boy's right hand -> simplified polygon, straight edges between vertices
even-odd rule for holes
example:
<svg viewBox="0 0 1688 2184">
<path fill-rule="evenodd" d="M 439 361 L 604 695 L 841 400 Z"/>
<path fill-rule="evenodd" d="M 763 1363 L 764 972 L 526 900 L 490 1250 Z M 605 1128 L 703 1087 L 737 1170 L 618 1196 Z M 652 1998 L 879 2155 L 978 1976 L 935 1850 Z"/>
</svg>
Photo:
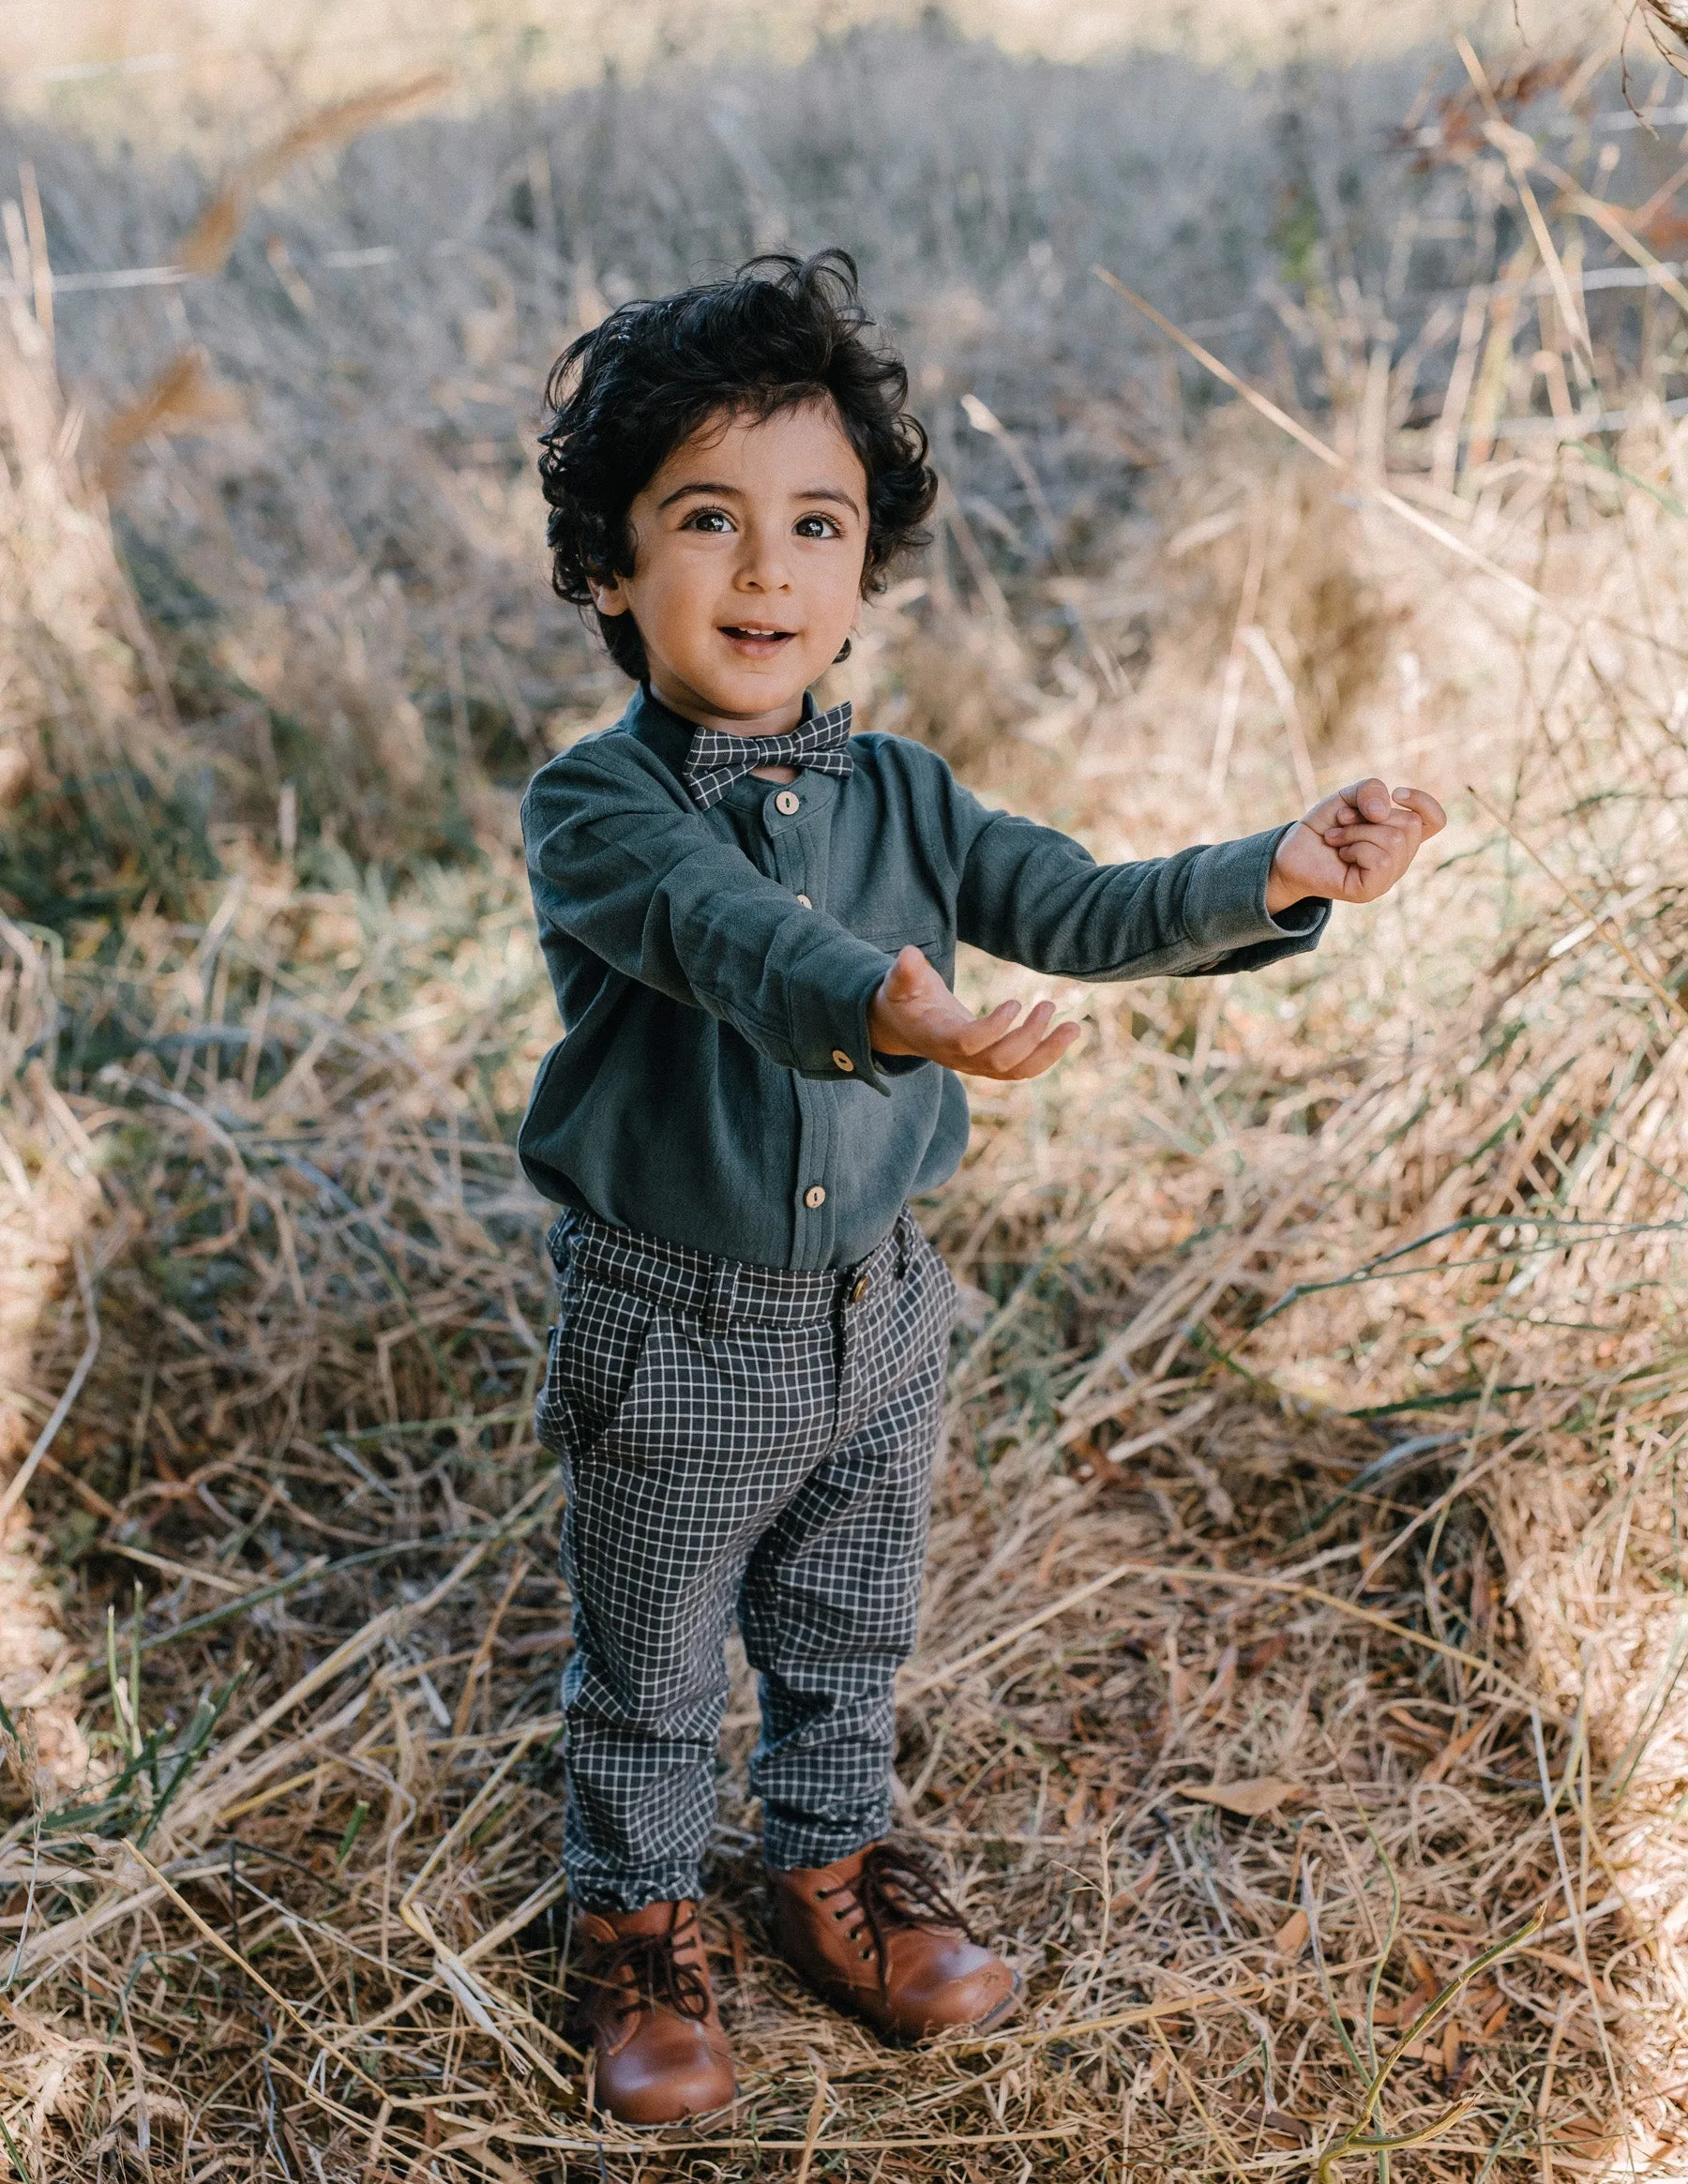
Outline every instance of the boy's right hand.
<svg viewBox="0 0 1688 2184">
<path fill-rule="evenodd" d="M 1446 814 L 1430 793 L 1410 787 L 1392 791 L 1375 776 L 1327 795 L 1280 838 L 1268 879 L 1265 901 L 1270 915 L 1311 896 L 1367 905 L 1388 892 L 1405 873 L 1422 844 L 1446 827 Z"/>
<path fill-rule="evenodd" d="M 959 1072 L 1002 1079 L 1027 1079 L 1048 1070 L 1077 1042 L 1082 1027 L 1070 1022 L 1049 1032 L 1055 1003 L 1040 1001 L 1020 1022 L 1021 1003 L 1006 1001 L 986 1017 L 973 1017 L 957 999 L 919 949 L 912 945 L 902 948 L 869 1006 L 868 1028 L 871 1048 L 885 1056 L 920 1056 Z"/>
</svg>

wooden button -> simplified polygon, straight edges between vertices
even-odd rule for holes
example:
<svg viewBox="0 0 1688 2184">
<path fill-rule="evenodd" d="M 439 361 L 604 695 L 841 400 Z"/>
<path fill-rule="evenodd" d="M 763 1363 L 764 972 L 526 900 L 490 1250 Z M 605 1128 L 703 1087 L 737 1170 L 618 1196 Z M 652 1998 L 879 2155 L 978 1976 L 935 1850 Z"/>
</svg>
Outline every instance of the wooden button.
<svg viewBox="0 0 1688 2184">
<path fill-rule="evenodd" d="M 870 1277 L 864 1273 L 858 1276 L 849 1294 L 849 1300 L 853 1305 L 862 1303 L 870 1291 L 872 1285 Z"/>
<path fill-rule="evenodd" d="M 853 1074 L 854 1064 L 850 1056 L 842 1049 L 834 1049 L 831 1058 L 836 1067 L 845 1074 Z"/>
<path fill-rule="evenodd" d="M 799 893 L 795 897 L 796 901 L 805 908 L 813 908 L 811 898 L 805 894 Z"/>
<path fill-rule="evenodd" d="M 811 1211 L 818 1210 L 824 1205 L 827 1194 L 823 1186 L 815 1184 L 808 1187 L 804 1194 L 804 1204 Z"/>
<path fill-rule="evenodd" d="M 775 796 L 776 808 L 785 816 L 794 815 L 800 809 L 801 800 L 795 791 L 790 789 L 783 789 Z"/>
</svg>

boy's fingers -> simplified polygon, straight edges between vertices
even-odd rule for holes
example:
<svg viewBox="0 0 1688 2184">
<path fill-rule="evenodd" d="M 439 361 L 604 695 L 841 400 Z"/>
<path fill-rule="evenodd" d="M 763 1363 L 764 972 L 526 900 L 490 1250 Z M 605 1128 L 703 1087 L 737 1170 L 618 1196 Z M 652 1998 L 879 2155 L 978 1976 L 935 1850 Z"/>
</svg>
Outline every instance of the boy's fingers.
<svg viewBox="0 0 1688 2184">
<path fill-rule="evenodd" d="M 979 1059 L 973 1065 L 976 1073 L 1007 1081 L 1029 1079 L 1050 1068 L 1073 1045 L 1080 1034 L 1081 1027 L 1075 1023 L 1066 1023 L 1042 1038 L 1026 1052 L 1012 1058 L 1000 1049 Z"/>
<path fill-rule="evenodd" d="M 1078 1041 L 1081 1034 L 1082 1026 L 1070 1022 L 1058 1028 L 1040 1043 L 1035 1049 L 1009 1074 L 1015 1079 L 1028 1079 L 1043 1073 L 1054 1065 Z"/>
<path fill-rule="evenodd" d="M 1369 825 L 1330 829 L 1322 837 L 1329 847 L 1339 848 L 1350 842 L 1364 840 L 1398 848 L 1416 847 L 1422 836 L 1422 826 L 1416 819 L 1403 815 L 1398 821 Z"/>
<path fill-rule="evenodd" d="M 1409 787 L 1396 789 L 1394 792 L 1395 803 L 1413 811 L 1423 822 L 1426 837 L 1443 830 L 1447 823 L 1445 810 L 1435 797 L 1427 792 Z"/>
<path fill-rule="evenodd" d="M 1363 819 L 1375 822 L 1380 821 L 1387 818 L 1392 808 L 1391 791 L 1380 778 L 1374 776 L 1348 786 L 1337 792 L 1345 803 L 1353 806 Z"/>
<path fill-rule="evenodd" d="M 1051 1066 L 1076 1041 L 1082 1027 L 1071 1023 L 1048 1030 L 1055 1003 L 1043 1001 L 1007 1036 L 964 1059 L 959 1064 L 971 1073 L 1000 1080 L 1013 1080 L 1035 1076 Z"/>
<path fill-rule="evenodd" d="M 988 1064 L 993 1074 L 1009 1075 L 1042 1041 L 1053 1013 L 1053 1002 L 1042 1002 L 1033 1008 L 1021 1023 L 1007 1034 L 975 1055 L 975 1060 Z"/>
<path fill-rule="evenodd" d="M 956 1046 L 960 1052 L 971 1057 L 978 1057 L 1007 1033 L 1019 1015 L 1021 1003 L 1011 1000 L 1002 1003 L 986 1017 L 970 1018 L 955 1033 Z"/>
</svg>

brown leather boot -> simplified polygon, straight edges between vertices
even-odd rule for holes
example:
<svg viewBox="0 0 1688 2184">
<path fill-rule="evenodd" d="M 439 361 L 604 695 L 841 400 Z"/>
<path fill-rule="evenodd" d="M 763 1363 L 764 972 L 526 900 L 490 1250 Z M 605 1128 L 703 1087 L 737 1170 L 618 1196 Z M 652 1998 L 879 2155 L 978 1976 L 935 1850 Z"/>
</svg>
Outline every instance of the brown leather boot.
<svg viewBox="0 0 1688 2184">
<path fill-rule="evenodd" d="M 585 1913 L 583 1924 L 590 1949 L 580 2016 L 595 2050 L 595 2103 L 623 2122 L 638 2126 L 667 2124 L 720 2109 L 735 2099 L 736 2086 L 731 2054 L 716 2013 L 694 1902 L 659 1902 L 629 1913 Z"/>
<path fill-rule="evenodd" d="M 882 1841 L 825 1868 L 776 1872 L 773 1930 L 776 1946 L 788 1962 L 825 1999 L 866 2019 L 886 2039 L 905 2041 L 957 2025 L 989 2029 L 1005 2018 L 1017 1999 L 1022 1982 L 1007 1965 L 976 1943 L 927 1864 L 916 1855 Z"/>
</svg>

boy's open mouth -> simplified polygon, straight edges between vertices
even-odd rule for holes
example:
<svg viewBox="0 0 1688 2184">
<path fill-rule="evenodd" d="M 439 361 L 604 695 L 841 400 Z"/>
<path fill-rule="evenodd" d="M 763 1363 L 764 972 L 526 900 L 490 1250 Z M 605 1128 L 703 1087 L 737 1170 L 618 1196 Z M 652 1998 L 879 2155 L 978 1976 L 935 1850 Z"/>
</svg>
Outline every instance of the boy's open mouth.
<svg viewBox="0 0 1688 2184">
<path fill-rule="evenodd" d="M 796 632 L 766 625 L 720 625 L 722 635 L 740 652 L 754 657 L 771 656 L 786 643 L 795 638 Z"/>
</svg>

